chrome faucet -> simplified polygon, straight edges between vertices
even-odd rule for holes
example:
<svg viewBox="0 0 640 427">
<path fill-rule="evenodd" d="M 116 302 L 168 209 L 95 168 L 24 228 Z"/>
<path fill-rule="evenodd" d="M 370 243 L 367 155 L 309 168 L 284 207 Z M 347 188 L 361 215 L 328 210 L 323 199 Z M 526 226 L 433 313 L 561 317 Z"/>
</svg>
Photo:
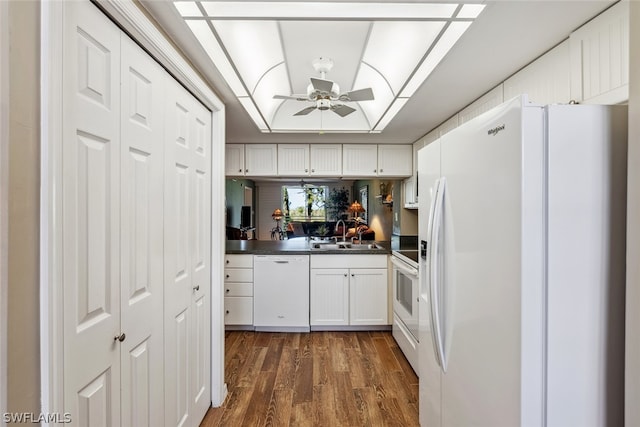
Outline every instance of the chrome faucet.
<svg viewBox="0 0 640 427">
<path fill-rule="evenodd" d="M 338 220 L 335 227 L 335 231 L 337 231 L 339 229 L 339 225 L 341 222 L 343 226 L 343 230 L 342 241 L 345 242 L 346 242 L 346 227 L 345 222 L 341 219 L 339 220 Z"/>
</svg>

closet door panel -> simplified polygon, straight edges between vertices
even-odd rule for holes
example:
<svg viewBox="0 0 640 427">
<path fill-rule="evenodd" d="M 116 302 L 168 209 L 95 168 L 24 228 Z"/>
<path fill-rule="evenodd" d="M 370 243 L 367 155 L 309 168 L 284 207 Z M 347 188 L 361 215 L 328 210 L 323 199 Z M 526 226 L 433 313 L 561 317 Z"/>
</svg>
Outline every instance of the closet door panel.
<svg viewBox="0 0 640 427">
<path fill-rule="evenodd" d="M 193 183 L 194 204 L 193 209 L 194 216 L 191 223 L 193 228 L 192 267 L 193 271 L 192 296 L 191 302 L 192 312 L 192 321 L 191 331 L 192 337 L 190 349 L 191 355 L 190 395 L 194 420 L 201 420 L 204 416 L 211 403 L 209 382 L 210 372 L 210 298 L 211 277 L 210 268 L 211 204 L 211 169 L 210 144 L 212 131 L 210 112 L 193 98 L 193 119 L 191 123 L 194 134 L 194 149 L 192 153 L 194 173 L 192 177 Z"/>
<path fill-rule="evenodd" d="M 120 31 L 89 2 L 72 2 L 65 5 L 64 56 L 63 107 L 62 178 L 63 253 L 62 280 L 63 291 L 64 404 L 76 426 L 119 425 L 120 403 L 120 342 L 113 338 L 121 333 L 120 316 L 119 236 L 120 222 L 120 134 L 119 130 L 120 80 Z"/>
<path fill-rule="evenodd" d="M 192 155 L 195 145 L 193 138 L 194 133 L 190 128 L 190 117 L 192 113 L 192 101 L 182 92 L 182 88 L 173 79 L 167 79 L 167 85 L 165 132 L 165 200 L 165 254 L 164 258 L 165 280 L 164 322 L 165 326 L 165 426 L 191 425 L 189 393 L 190 389 L 189 366 L 190 352 L 191 300 L 193 276 L 191 251 L 194 246 L 194 236 L 192 224 L 194 217 L 194 208 L 192 184 L 194 172 Z"/>
<path fill-rule="evenodd" d="M 122 374 L 121 384 L 122 426 L 155 426 L 164 424 L 163 365 L 163 186 L 164 84 L 167 77 L 161 67 L 130 39 L 123 35 L 121 54 L 121 284 L 121 309 L 122 329 L 128 337 L 122 344 L 121 364 Z"/>
</svg>

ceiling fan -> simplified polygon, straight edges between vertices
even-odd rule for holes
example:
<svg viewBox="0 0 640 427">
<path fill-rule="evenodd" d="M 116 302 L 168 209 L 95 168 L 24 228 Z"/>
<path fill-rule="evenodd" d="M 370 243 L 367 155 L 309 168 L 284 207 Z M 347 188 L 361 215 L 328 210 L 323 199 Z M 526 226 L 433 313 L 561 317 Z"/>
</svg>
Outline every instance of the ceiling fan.
<svg viewBox="0 0 640 427">
<path fill-rule="evenodd" d="M 326 73 L 331 70 L 334 64 L 330 58 L 319 57 L 312 62 L 314 69 L 320 73 L 321 78 L 310 78 L 311 82 L 307 88 L 307 94 L 275 95 L 273 99 L 290 99 L 301 101 L 313 102 L 314 104 L 294 114 L 294 116 L 306 115 L 316 109 L 321 111 L 330 110 L 342 117 L 344 117 L 356 111 L 355 109 L 342 103 L 338 103 L 335 101 L 348 102 L 353 102 L 374 100 L 374 95 L 371 88 L 367 88 L 350 91 L 341 94 L 337 83 L 326 79 Z"/>
</svg>

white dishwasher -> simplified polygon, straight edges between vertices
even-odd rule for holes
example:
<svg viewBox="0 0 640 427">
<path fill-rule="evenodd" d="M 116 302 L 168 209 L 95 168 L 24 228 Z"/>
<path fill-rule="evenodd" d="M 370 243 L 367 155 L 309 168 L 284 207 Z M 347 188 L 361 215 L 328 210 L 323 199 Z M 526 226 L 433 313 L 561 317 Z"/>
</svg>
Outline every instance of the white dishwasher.
<svg viewBox="0 0 640 427">
<path fill-rule="evenodd" d="M 254 255 L 254 330 L 261 331 L 307 332 L 310 330 L 309 323 L 309 255 Z"/>
</svg>

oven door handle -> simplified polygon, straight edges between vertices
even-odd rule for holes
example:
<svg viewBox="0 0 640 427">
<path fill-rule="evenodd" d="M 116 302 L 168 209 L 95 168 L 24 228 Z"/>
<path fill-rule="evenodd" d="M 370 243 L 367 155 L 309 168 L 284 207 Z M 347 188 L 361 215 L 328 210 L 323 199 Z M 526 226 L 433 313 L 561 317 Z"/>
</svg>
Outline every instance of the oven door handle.
<svg viewBox="0 0 640 427">
<path fill-rule="evenodd" d="M 400 260 L 396 257 L 392 255 L 391 259 L 393 266 L 402 272 L 417 279 L 418 277 L 418 270 L 407 266 L 404 262 Z"/>
</svg>

